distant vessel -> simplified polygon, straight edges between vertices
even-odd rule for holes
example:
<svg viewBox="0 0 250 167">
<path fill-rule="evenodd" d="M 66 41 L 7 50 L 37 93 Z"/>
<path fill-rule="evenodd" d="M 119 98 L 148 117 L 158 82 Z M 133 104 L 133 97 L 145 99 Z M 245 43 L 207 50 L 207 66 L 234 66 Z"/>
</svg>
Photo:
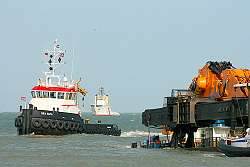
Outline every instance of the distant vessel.
<svg viewBox="0 0 250 167">
<path fill-rule="evenodd" d="M 95 104 L 91 105 L 92 114 L 96 116 L 119 116 L 121 115 L 117 112 L 113 112 L 111 109 L 110 103 L 109 100 L 109 96 L 104 93 L 104 88 L 102 87 L 101 86 L 98 92 L 98 94 L 96 94 L 94 99 L 94 103 Z"/>
</svg>

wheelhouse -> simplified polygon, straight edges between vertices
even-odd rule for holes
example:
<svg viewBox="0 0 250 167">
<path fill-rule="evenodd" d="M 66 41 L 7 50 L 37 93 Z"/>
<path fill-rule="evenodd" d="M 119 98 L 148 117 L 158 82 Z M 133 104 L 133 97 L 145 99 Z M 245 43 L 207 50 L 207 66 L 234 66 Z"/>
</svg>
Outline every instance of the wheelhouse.
<svg viewBox="0 0 250 167">
<path fill-rule="evenodd" d="M 57 99 L 72 100 L 76 100 L 76 93 L 72 93 L 58 92 L 54 92 L 38 91 L 31 91 L 31 94 L 32 98 L 50 98 Z"/>
<path fill-rule="evenodd" d="M 77 93 L 74 88 L 55 87 L 48 87 L 36 86 L 31 90 L 31 94 L 32 98 L 49 98 L 53 99 L 70 100 L 76 100 L 77 96 L 76 93 Z"/>
</svg>

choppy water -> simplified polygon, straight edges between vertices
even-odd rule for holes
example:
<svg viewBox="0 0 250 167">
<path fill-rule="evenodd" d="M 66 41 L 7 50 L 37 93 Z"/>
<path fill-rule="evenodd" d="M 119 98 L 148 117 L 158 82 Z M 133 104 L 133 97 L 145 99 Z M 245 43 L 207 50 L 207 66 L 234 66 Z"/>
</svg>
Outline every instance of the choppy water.
<svg viewBox="0 0 250 167">
<path fill-rule="evenodd" d="M 123 131 L 121 136 L 117 137 L 100 135 L 92 135 L 82 134 L 62 136 L 57 137 L 51 136 L 17 136 L 15 127 L 14 126 L 14 119 L 17 113 L 0 113 L 0 166 L 6 167 L 7 166 L 16 167 L 43 166 L 64 167 L 68 166 L 91 167 L 137 167 L 162 167 L 160 166 L 169 167 L 167 166 L 176 167 L 225 167 L 240 167 L 249 166 L 250 162 L 250 158 L 229 158 L 219 153 L 204 152 L 179 149 L 151 150 L 153 149 L 131 149 L 130 146 L 131 142 L 145 139 L 147 129 L 141 125 L 141 114 L 123 114 L 113 122 L 118 122 Z M 102 121 L 108 121 L 106 117 Z"/>
</svg>

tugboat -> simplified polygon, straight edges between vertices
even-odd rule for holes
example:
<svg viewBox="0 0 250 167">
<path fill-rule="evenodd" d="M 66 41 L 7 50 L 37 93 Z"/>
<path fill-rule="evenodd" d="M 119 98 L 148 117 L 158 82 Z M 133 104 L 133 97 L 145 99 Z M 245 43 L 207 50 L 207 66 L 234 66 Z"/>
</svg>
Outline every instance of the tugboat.
<svg viewBox="0 0 250 167">
<path fill-rule="evenodd" d="M 31 95 L 32 97 L 27 107 L 20 106 L 20 112 L 15 121 L 15 125 L 17 129 L 17 133 L 20 135 L 32 134 L 39 135 L 62 135 L 80 133 L 84 133 L 113 135 L 120 136 L 121 130 L 115 125 L 109 125 L 89 124 L 85 124 L 81 116 L 81 112 L 78 101 L 81 94 L 83 97 L 83 101 L 87 92 L 85 88 L 80 87 L 80 80 L 76 81 L 68 81 L 67 77 L 56 74 L 55 70 L 59 67 L 64 64 L 64 59 L 65 51 L 61 47 L 58 41 L 56 39 L 53 44 L 53 48 L 51 50 L 47 50 L 44 54 L 44 57 L 48 66 L 49 71 L 44 73 L 44 79 L 38 79 L 38 84 L 31 89 Z"/>
<path fill-rule="evenodd" d="M 95 116 L 119 116 L 121 115 L 117 112 L 115 112 L 111 111 L 111 108 L 109 100 L 109 96 L 104 93 L 104 88 L 102 87 L 100 87 L 98 94 L 95 95 L 95 99 L 94 99 L 95 101 L 93 105 L 91 105 L 92 114 Z"/>
</svg>

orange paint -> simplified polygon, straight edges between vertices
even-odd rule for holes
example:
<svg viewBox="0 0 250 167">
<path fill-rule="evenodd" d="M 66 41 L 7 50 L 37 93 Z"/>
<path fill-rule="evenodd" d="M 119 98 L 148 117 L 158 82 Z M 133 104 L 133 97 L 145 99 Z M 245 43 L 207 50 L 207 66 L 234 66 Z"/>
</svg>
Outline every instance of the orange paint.
<svg viewBox="0 0 250 167">
<path fill-rule="evenodd" d="M 233 97 L 244 97 L 248 96 L 248 92 L 246 88 L 239 89 L 235 89 L 233 85 L 241 83 L 246 83 L 250 81 L 250 70 L 246 69 L 238 69 L 228 68 L 221 71 L 217 73 L 212 70 L 211 71 L 210 62 L 208 62 L 203 68 L 199 70 L 198 76 L 194 78 L 192 84 L 190 85 L 191 90 L 196 96 L 201 97 L 218 99 L 222 100 L 225 99 L 229 99 Z M 191 86 L 194 86 L 192 90 Z"/>
</svg>

